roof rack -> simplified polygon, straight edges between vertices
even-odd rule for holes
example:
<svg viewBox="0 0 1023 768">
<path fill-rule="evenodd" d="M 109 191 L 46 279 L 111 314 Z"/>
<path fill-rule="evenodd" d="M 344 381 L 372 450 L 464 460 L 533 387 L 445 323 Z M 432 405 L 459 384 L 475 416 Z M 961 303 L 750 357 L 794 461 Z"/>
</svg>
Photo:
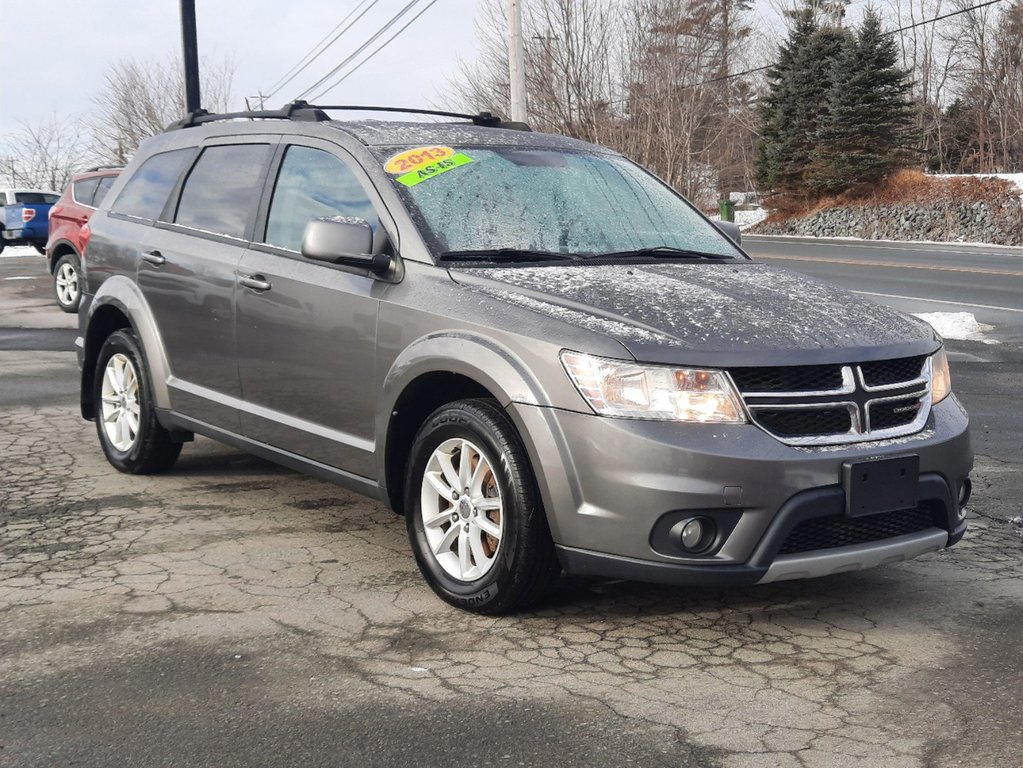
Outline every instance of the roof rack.
<svg viewBox="0 0 1023 768">
<path fill-rule="evenodd" d="M 413 108 L 355 105 L 332 105 L 326 106 L 312 105 L 301 99 L 286 105 L 281 110 L 262 110 L 215 114 L 202 109 L 194 111 L 181 120 L 167 126 L 166 131 L 188 128 L 211 122 L 238 119 L 281 119 L 301 121 L 323 122 L 332 119 L 325 113 L 329 111 L 363 111 L 428 115 L 464 119 L 471 121 L 475 125 L 525 131 L 533 130 L 528 124 L 521 122 L 505 121 L 489 112 L 483 111 L 473 114 Z"/>
<path fill-rule="evenodd" d="M 112 170 L 121 170 L 125 167 L 122 165 L 98 165 L 98 166 L 87 168 L 84 172 L 88 173 L 101 171 Z"/>
</svg>

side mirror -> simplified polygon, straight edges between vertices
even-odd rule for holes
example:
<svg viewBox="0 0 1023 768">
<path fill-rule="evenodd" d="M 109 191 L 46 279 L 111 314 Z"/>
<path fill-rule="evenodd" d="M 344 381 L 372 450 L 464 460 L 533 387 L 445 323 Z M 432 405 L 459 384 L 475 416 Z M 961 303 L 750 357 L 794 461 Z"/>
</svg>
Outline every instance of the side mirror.
<svg viewBox="0 0 1023 768">
<path fill-rule="evenodd" d="M 338 217 L 310 219 L 305 228 L 301 249 L 301 253 L 308 259 L 364 268 L 376 273 L 386 272 L 390 268 L 391 258 L 384 254 L 372 254 L 373 231 L 368 222 L 363 219 Z"/>
<path fill-rule="evenodd" d="M 723 233 L 735 242 L 736 245 L 741 245 L 741 232 L 739 226 L 732 222 L 722 221 L 714 221 L 715 226 Z"/>
</svg>

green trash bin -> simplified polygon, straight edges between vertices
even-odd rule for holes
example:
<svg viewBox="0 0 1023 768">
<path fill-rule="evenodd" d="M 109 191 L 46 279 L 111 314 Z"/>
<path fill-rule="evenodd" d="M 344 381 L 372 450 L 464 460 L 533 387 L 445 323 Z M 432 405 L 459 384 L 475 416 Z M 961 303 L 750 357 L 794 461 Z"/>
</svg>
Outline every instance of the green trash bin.
<svg viewBox="0 0 1023 768">
<path fill-rule="evenodd" d="M 720 217 L 722 221 L 733 222 L 735 221 L 735 204 L 730 200 L 719 200 L 719 207 Z"/>
</svg>

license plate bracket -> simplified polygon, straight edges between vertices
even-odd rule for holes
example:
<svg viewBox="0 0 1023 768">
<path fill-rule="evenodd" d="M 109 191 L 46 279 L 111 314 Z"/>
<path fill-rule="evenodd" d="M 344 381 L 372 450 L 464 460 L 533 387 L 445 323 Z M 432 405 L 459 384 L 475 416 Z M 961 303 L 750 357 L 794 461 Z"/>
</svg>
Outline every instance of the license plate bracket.
<svg viewBox="0 0 1023 768">
<path fill-rule="evenodd" d="M 889 458 L 847 462 L 843 463 L 842 482 L 845 493 L 847 517 L 857 517 L 916 508 L 919 473 L 919 455 L 908 455 Z"/>
</svg>

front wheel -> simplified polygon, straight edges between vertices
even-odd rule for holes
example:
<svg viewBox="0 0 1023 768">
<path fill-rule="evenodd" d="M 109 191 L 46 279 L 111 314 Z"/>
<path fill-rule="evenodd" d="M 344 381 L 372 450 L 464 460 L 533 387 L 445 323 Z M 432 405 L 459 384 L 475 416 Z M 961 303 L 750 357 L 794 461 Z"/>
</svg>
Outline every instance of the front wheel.
<svg viewBox="0 0 1023 768">
<path fill-rule="evenodd" d="M 55 266 L 54 273 L 54 293 L 58 305 L 64 312 L 71 313 L 77 312 L 80 302 L 81 295 L 80 284 L 80 260 L 76 254 L 69 253 L 60 257 Z"/>
<path fill-rule="evenodd" d="M 502 410 L 490 400 L 465 400 L 442 406 L 427 419 L 413 442 L 406 486 L 406 523 L 410 541 L 420 569 L 432 589 L 445 601 L 476 613 L 494 614 L 525 608 L 541 600 L 560 569 L 528 459 L 512 424 Z"/>
<path fill-rule="evenodd" d="M 171 467 L 179 456 L 183 444 L 173 440 L 169 432 L 159 424 L 153 403 L 151 385 L 141 348 L 133 333 L 127 330 L 120 330 L 113 333 L 105 340 L 98 357 L 94 382 L 93 398 L 97 405 L 96 426 L 101 445 L 108 460 L 119 471 L 131 474 L 145 474 L 161 472 Z"/>
</svg>

